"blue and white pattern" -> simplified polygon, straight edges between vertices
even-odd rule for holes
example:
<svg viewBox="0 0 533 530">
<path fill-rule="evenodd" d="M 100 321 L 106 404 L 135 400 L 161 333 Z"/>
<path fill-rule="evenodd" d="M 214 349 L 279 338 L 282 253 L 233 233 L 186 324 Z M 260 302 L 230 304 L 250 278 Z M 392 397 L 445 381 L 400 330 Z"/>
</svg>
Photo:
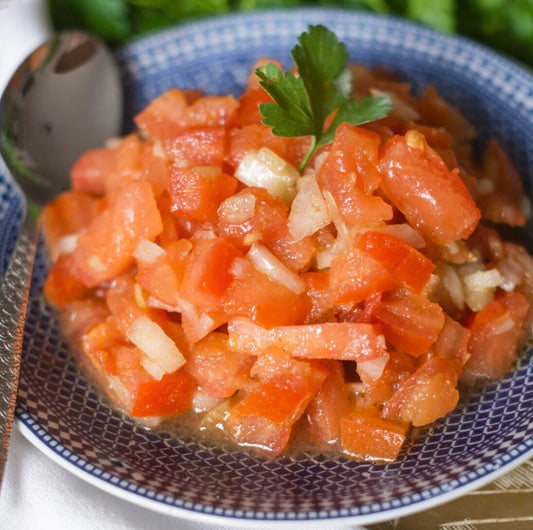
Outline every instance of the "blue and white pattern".
<svg viewBox="0 0 533 530">
<path fill-rule="evenodd" d="M 17 415 L 22 431 L 45 452 L 83 478 L 115 494 L 150 508 L 183 517 L 216 520 L 225 524 L 249 526 L 273 521 L 296 522 L 297 526 L 322 524 L 375 522 L 417 511 L 447 500 L 492 479 L 533 454 L 533 365 L 530 348 L 510 375 L 465 399 L 452 414 L 432 427 L 432 434 L 420 434 L 395 463 L 380 466 L 324 456 L 283 457 L 271 461 L 221 449 L 189 438 L 151 433 L 112 409 L 99 399 L 60 337 L 54 312 L 42 302 L 40 293 L 46 266 L 41 248 L 36 265 L 27 322 Z M 338 10 L 305 9 L 251 14 L 208 20 L 172 29 L 135 42 L 118 52 L 127 98 L 127 114 L 130 118 L 150 100 L 169 87 L 198 88 L 211 92 L 238 94 L 256 57 L 272 56 L 289 65 L 289 51 L 298 35 L 310 24 L 323 24 L 335 31 L 348 48 L 352 61 L 389 66 L 419 88 L 434 83 L 443 95 L 459 107 L 481 132 L 481 143 L 491 135 L 500 139 L 519 169 L 531 195 L 533 172 L 533 77 L 519 66 L 466 40 L 447 37 L 404 22 Z M 0 176 L 0 268 L 5 271 L 7 252 L 11 248 L 20 207 L 5 174 Z"/>
</svg>

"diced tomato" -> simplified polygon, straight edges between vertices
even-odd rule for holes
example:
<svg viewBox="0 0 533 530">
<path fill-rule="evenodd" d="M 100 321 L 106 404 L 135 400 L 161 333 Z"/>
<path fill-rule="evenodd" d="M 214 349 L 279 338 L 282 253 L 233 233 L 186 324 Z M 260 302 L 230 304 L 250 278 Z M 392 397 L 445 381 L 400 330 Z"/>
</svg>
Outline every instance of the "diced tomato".
<svg viewBox="0 0 533 530">
<path fill-rule="evenodd" d="M 172 162 L 179 167 L 186 167 L 207 166 L 212 165 L 221 166 L 225 158 L 226 130 L 218 126 L 217 128 L 203 128 L 186 131 L 165 140 L 164 141 L 164 146 Z"/>
<path fill-rule="evenodd" d="M 458 376 L 460 374 L 469 356 L 468 347 L 470 336 L 470 331 L 444 313 L 445 322 L 436 342 L 432 346 L 430 350 L 430 354 L 443 358 L 454 360 Z"/>
<path fill-rule="evenodd" d="M 483 219 L 495 223 L 505 224 L 511 226 L 525 226 L 526 219 L 516 202 L 504 194 L 498 191 L 478 196 L 477 200 Z"/>
<path fill-rule="evenodd" d="M 516 169 L 506 153 L 503 150 L 500 145 L 495 139 L 490 139 L 483 156 L 483 164 L 484 176 L 488 178 L 494 183 L 497 190 L 516 202 L 520 201 L 524 194 L 524 191 L 520 177 Z"/>
<path fill-rule="evenodd" d="M 329 359 L 361 361 L 382 356 L 385 348 L 385 342 L 383 336 L 378 328 L 371 324 L 347 322 L 275 327 L 267 330 L 243 318 L 232 319 L 228 324 L 229 340 L 229 347 L 234 350 L 259 355 L 273 347 L 289 352 L 293 357 L 311 359 Z"/>
<path fill-rule="evenodd" d="M 347 391 L 344 380 L 344 371 L 341 363 L 335 361 L 331 361 L 326 365 L 330 373 L 307 408 L 307 417 L 313 438 L 320 443 L 333 443 L 338 441 L 340 437 L 341 418 L 345 417 L 349 411 L 349 404 Z"/>
<path fill-rule="evenodd" d="M 226 398 L 234 394 L 246 381 L 255 358 L 247 354 L 231 351 L 227 346 L 228 335 L 217 332 L 213 332 L 192 346 L 190 355 L 185 366 L 186 370 L 192 374 L 203 391 L 215 397 Z"/>
<path fill-rule="evenodd" d="M 117 371 L 116 358 L 114 351 L 117 347 L 126 346 L 127 342 L 124 336 L 117 327 L 113 318 L 109 318 L 104 321 L 99 323 L 91 328 L 84 337 L 82 344 L 82 350 L 84 354 L 100 367 L 108 375 L 118 375 Z"/>
<path fill-rule="evenodd" d="M 307 287 L 306 292 L 311 304 L 306 323 L 312 323 L 319 322 L 326 314 L 332 303 L 332 293 L 330 287 L 330 279 L 329 272 L 305 272 L 307 273 L 302 273 L 300 277 L 305 281 Z"/>
<path fill-rule="evenodd" d="M 342 451 L 346 456 L 361 461 L 391 462 L 397 458 L 404 442 L 408 427 L 405 423 L 390 421 L 379 417 L 377 410 L 363 408 L 355 411 L 347 417 L 341 420 L 341 441 Z"/>
<path fill-rule="evenodd" d="M 322 384 L 328 372 L 318 366 L 314 367 L 308 363 L 300 362 L 308 365 L 306 378 L 300 370 L 300 377 L 282 374 L 259 383 L 240 401 L 231 409 L 228 417 L 225 422 L 225 429 L 238 444 L 255 448 L 272 456 L 279 454 L 287 444 L 293 424 L 303 415 L 307 406 Z"/>
<path fill-rule="evenodd" d="M 380 182 L 380 176 L 377 170 L 378 149 L 380 142 L 380 137 L 376 133 L 346 124 L 341 124 L 336 131 L 334 140 L 328 155 L 318 170 L 317 181 L 321 189 L 331 193 L 339 210 L 347 224 L 362 224 L 374 221 L 391 219 L 393 215 L 391 206 L 384 202 L 380 197 L 371 195 Z"/>
<path fill-rule="evenodd" d="M 234 278 L 229 270 L 235 258 L 242 257 L 242 253 L 234 246 L 223 238 L 215 238 L 206 240 L 199 240 L 195 242 L 193 248 L 186 261 L 182 280 L 180 286 L 180 295 L 183 299 L 197 307 L 209 308 L 213 309 L 220 306 L 227 291 Z"/>
<path fill-rule="evenodd" d="M 176 306 L 178 302 L 178 289 L 179 285 L 177 276 L 171 263 L 169 255 L 166 253 L 153 262 L 146 264 L 143 263 L 139 264 L 139 271 L 136 276 L 136 280 L 140 286 L 152 296 L 163 303 L 169 306 Z"/>
<path fill-rule="evenodd" d="M 409 422 L 416 426 L 422 426 L 433 422 L 449 413 L 457 406 L 459 394 L 456 388 L 457 382 L 457 373 L 456 364 L 453 360 L 437 357 L 432 357 L 420 366 L 414 374 L 404 382 L 388 401 L 384 404 L 383 413 L 384 418 Z"/>
<path fill-rule="evenodd" d="M 84 231 L 103 208 L 105 201 L 98 200 L 85 193 L 72 191 L 63 193 L 52 202 L 46 205 L 43 209 L 41 215 L 47 246 L 50 254 L 53 260 L 57 259 L 60 252 L 59 243 L 63 236 L 75 236 Z"/>
<path fill-rule="evenodd" d="M 105 302 L 101 299 L 93 297 L 75 301 L 67 305 L 61 314 L 61 318 L 62 332 L 69 343 L 74 344 L 81 344 L 85 335 L 92 327 L 105 320 L 109 315 L 109 311 Z"/>
<path fill-rule="evenodd" d="M 230 124 L 235 118 L 235 113 L 239 103 L 231 96 L 209 96 L 197 99 L 189 106 L 185 92 L 175 89 L 166 92 L 151 102 L 135 119 L 136 124 L 142 129 L 146 130 L 150 135 L 156 138 L 163 139 L 174 137 L 187 129 L 206 127 L 223 127 Z"/>
<path fill-rule="evenodd" d="M 151 185 L 145 182 L 127 184 L 120 190 L 114 202 L 91 222 L 86 232 L 79 237 L 76 247 L 72 254 L 72 262 L 73 274 L 88 286 L 92 287 L 109 280 L 123 272 L 133 263 L 133 252 L 141 239 L 153 240 L 162 230 L 161 218 L 154 198 Z"/>
<path fill-rule="evenodd" d="M 44 287 L 44 294 L 51 303 L 58 308 L 63 309 L 67 305 L 86 296 L 89 292 L 85 284 L 72 275 L 72 265 L 70 255 L 63 255 L 58 258 L 49 271 Z"/>
<path fill-rule="evenodd" d="M 336 304 L 353 303 L 360 303 L 375 293 L 390 291 L 398 287 L 399 283 L 389 271 L 387 267 L 366 252 L 355 247 L 348 253 L 343 254 L 333 259 L 330 269 L 330 281 L 332 296 Z"/>
<path fill-rule="evenodd" d="M 404 136 L 396 136 L 386 142 L 380 151 L 380 158 L 378 166 L 382 179 L 381 185 L 387 196 L 424 238 L 437 244 L 450 243 L 457 240 L 466 238 L 473 232 L 480 218 L 480 213 L 457 173 L 449 171 L 443 161 L 427 144 L 423 136 L 415 131 L 410 131 Z"/>
<path fill-rule="evenodd" d="M 233 281 L 229 287 L 224 298 L 224 309 L 228 318 L 239 316 L 245 316 L 260 326 L 269 327 L 302 323 L 309 311 L 309 301 L 305 293 L 297 294 L 280 284 L 272 281 L 265 275 L 254 268 L 248 260 L 241 260 L 242 272 Z"/>
<path fill-rule="evenodd" d="M 524 329 L 530 309 L 529 305 L 523 295 L 517 292 L 508 292 L 500 295 L 493 301 L 488 304 L 480 311 L 474 315 L 468 326 L 471 332 L 468 348 L 469 357 L 460 380 L 470 383 L 485 379 L 494 379 L 502 377 L 510 367 L 515 357 L 517 349 L 524 337 Z"/>
<path fill-rule="evenodd" d="M 364 251 L 387 267 L 394 277 L 398 279 L 406 286 L 416 293 L 420 293 L 428 281 L 435 267 L 431 260 L 427 258 L 411 246 L 400 239 L 394 236 L 380 232 L 369 231 L 363 234 L 356 244 L 356 246 Z"/>
<path fill-rule="evenodd" d="M 259 110 L 259 105 L 265 103 L 273 101 L 269 94 L 260 86 L 248 90 L 240 97 L 239 101 L 240 105 L 237 111 L 236 124 L 239 127 L 243 127 L 254 124 L 259 124 L 262 122 L 263 118 Z"/>
<path fill-rule="evenodd" d="M 85 152 L 77 161 L 71 171 L 70 177 L 73 191 L 80 192 L 85 192 L 96 195 L 101 195 L 105 192 L 106 186 L 106 179 L 113 166 L 115 159 L 115 155 L 114 150 L 102 148 L 103 149 L 96 149 Z"/>
<path fill-rule="evenodd" d="M 444 324 L 444 313 L 438 304 L 432 303 L 424 297 L 410 293 L 407 293 L 401 297 L 380 301 L 373 310 L 373 316 L 381 325 L 386 339 L 395 347 L 414 356 L 418 356 L 427 352 L 431 346 L 437 339 Z"/>
<path fill-rule="evenodd" d="M 464 118 L 460 112 L 446 101 L 439 95 L 434 87 L 430 87 L 426 89 L 418 103 L 418 107 L 422 115 L 423 123 L 437 127 L 444 127 L 454 138 L 456 142 L 464 142 L 472 139 L 476 136 L 476 132 L 472 125 Z"/>
<path fill-rule="evenodd" d="M 216 166 L 185 168 L 173 165 L 170 172 L 170 181 L 169 190 L 171 201 L 171 209 L 174 214 L 184 219 L 196 222 L 213 221 L 218 220 L 217 210 L 221 202 L 235 192 L 237 187 L 237 179 L 224 173 Z"/>
<path fill-rule="evenodd" d="M 107 305 L 114 318 L 114 323 L 125 336 L 134 320 L 142 316 L 148 316 L 153 320 L 158 321 L 162 319 L 164 313 L 161 311 L 140 306 L 137 300 L 135 293 L 134 281 L 132 275 L 124 275 L 117 278 L 107 292 L 106 299 Z"/>
<path fill-rule="evenodd" d="M 195 379 L 182 368 L 171 374 L 166 374 L 159 380 L 146 381 L 139 384 L 134 395 L 131 413 L 132 417 L 160 416 L 163 417 L 176 415 L 188 411 L 191 405 L 193 394 L 196 388 Z"/>
<path fill-rule="evenodd" d="M 219 217 L 218 228 L 220 235 L 240 248 L 245 251 L 255 242 L 260 242 L 265 246 L 288 267 L 298 272 L 307 268 L 316 250 L 315 242 L 309 237 L 305 237 L 297 241 L 293 239 L 288 230 L 288 209 L 281 199 L 271 196 L 265 188 L 249 187 L 238 193 L 233 197 L 249 197 L 254 204 L 253 213 L 250 217 L 237 221 L 224 215 L 223 211 L 219 211 Z"/>
<path fill-rule="evenodd" d="M 143 163 L 143 170 L 141 179 L 149 182 L 152 186 L 154 193 L 154 195 L 157 199 L 168 187 L 169 179 L 169 162 L 163 150 L 163 145 L 152 142 L 147 142 L 143 154 L 144 158 Z"/>
<path fill-rule="evenodd" d="M 389 359 L 381 375 L 378 379 L 365 384 L 365 404 L 370 405 L 381 404 L 390 398 L 403 382 L 411 376 L 415 371 L 417 367 L 416 359 L 411 355 L 395 350 L 389 351 Z"/>
</svg>

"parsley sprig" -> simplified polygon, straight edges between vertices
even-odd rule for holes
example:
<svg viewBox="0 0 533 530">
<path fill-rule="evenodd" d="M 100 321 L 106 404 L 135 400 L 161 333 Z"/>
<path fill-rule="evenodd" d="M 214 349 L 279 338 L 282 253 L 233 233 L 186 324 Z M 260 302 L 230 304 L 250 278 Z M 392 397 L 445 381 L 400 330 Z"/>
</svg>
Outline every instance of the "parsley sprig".
<svg viewBox="0 0 533 530">
<path fill-rule="evenodd" d="M 365 97 L 358 103 L 352 97 L 352 76 L 346 65 L 349 56 L 344 45 L 340 42 L 335 34 L 322 25 L 309 27 L 307 32 L 302 33 L 298 39 L 298 44 L 290 51 L 300 76 L 296 76 L 290 72 L 283 73 L 278 67 L 271 63 L 256 70 L 256 74 L 260 79 L 260 84 L 275 101 L 258 106 L 265 125 L 273 127 L 272 131 L 276 136 L 289 137 L 312 136 L 312 146 L 298 169 L 303 170 L 317 149 L 332 142 L 336 128 L 343 122 L 358 125 L 383 118 L 391 111 L 391 103 L 388 97 Z M 336 111 L 332 122 L 325 128 L 326 119 Z"/>
</svg>

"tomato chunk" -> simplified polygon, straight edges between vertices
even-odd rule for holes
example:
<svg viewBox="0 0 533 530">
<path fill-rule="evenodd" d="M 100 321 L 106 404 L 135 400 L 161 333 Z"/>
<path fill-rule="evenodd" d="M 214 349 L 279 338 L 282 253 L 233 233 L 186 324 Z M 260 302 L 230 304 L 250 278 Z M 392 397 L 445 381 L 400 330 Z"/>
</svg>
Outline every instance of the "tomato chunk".
<svg viewBox="0 0 533 530">
<path fill-rule="evenodd" d="M 85 284 L 73 276 L 71 272 L 72 268 L 70 256 L 60 256 L 56 262 L 52 266 L 48 274 L 44 287 L 44 293 L 49 301 L 58 308 L 63 309 L 70 303 L 85 297 L 89 292 Z"/>
<path fill-rule="evenodd" d="M 247 319 L 239 318 L 228 322 L 229 343 L 230 349 L 256 354 L 261 354 L 273 347 L 282 349 L 288 352 L 294 357 L 310 359 L 365 360 L 379 357 L 384 353 L 385 343 L 383 336 L 378 328 L 372 324 L 347 322 L 275 327 L 268 330 L 254 324 Z"/>
<path fill-rule="evenodd" d="M 369 231 L 363 234 L 357 243 L 356 246 L 364 251 L 387 267 L 391 274 L 414 292 L 419 294 L 427 283 L 435 267 L 431 260 L 427 258 L 411 246 L 400 239 L 394 236 L 380 232 Z"/>
<path fill-rule="evenodd" d="M 437 244 L 443 244 L 466 238 L 473 232 L 480 218 L 480 213 L 457 173 L 448 170 L 436 152 L 428 146 L 423 136 L 419 132 L 411 131 L 404 136 L 396 136 L 387 141 L 381 149 L 378 167 L 382 178 L 381 185 L 386 194 L 407 219 L 427 240 Z"/>
<path fill-rule="evenodd" d="M 360 461 L 394 461 L 398 456 L 405 439 L 407 425 L 399 422 L 395 422 L 380 418 L 375 409 L 358 409 L 349 416 L 341 420 L 341 438 L 342 450 L 345 455 Z"/>
<path fill-rule="evenodd" d="M 385 404 L 382 412 L 385 418 L 410 422 L 415 426 L 422 426 L 433 422 L 449 413 L 457 406 L 459 394 L 456 388 L 457 382 L 457 372 L 456 365 L 452 360 L 437 357 L 433 357 L 424 363 L 410 378 L 406 380 Z"/>
<path fill-rule="evenodd" d="M 386 339 L 395 347 L 414 356 L 418 356 L 427 352 L 431 346 L 437 339 L 444 324 L 444 317 L 443 312 L 439 305 L 430 302 L 424 297 L 408 293 L 401 297 L 389 300 L 383 300 L 377 303 L 373 311 L 373 316 L 381 325 Z"/>
<path fill-rule="evenodd" d="M 230 270 L 231 265 L 235 258 L 242 256 L 241 252 L 229 242 L 222 238 L 196 241 L 191 252 L 188 256 L 186 261 L 182 280 L 180 286 L 180 295 L 183 299 L 196 306 L 207 308 L 214 308 L 219 306 L 222 302 L 225 294 L 233 280 Z"/>
<path fill-rule="evenodd" d="M 217 128 L 202 128 L 183 132 L 168 139 L 164 140 L 163 144 L 172 162 L 176 164 L 180 167 L 190 167 L 216 165 L 221 165 L 224 160 L 225 154 L 226 130 L 219 127 Z"/>
<path fill-rule="evenodd" d="M 72 254 L 73 274 L 89 287 L 93 287 L 101 283 L 112 279 L 126 270 L 133 262 L 133 252 L 141 239 L 153 240 L 162 230 L 161 218 L 155 202 L 151 185 L 145 182 L 130 183 L 119 190 L 114 202 L 91 222 L 85 233 L 78 238 L 77 245 Z"/>
<path fill-rule="evenodd" d="M 228 338 L 225 333 L 213 332 L 206 337 L 192 346 L 190 355 L 184 368 L 193 375 L 203 391 L 215 397 L 226 398 L 234 394 L 246 381 L 255 358 L 245 353 L 231 351 L 228 347 Z"/>
<path fill-rule="evenodd" d="M 471 332 L 468 348 L 469 358 L 466 363 L 461 380 L 470 383 L 485 379 L 494 379 L 502 377 L 510 367 L 515 357 L 517 349 L 524 337 L 525 325 L 531 307 L 521 293 L 511 292 L 499 296 L 480 311 L 475 314 L 468 326 Z"/>
<path fill-rule="evenodd" d="M 171 200 L 171 209 L 174 214 L 184 219 L 197 222 L 214 221 L 218 220 L 217 210 L 221 202 L 235 192 L 237 187 L 237 179 L 224 173 L 217 166 L 212 166 L 189 168 L 182 168 L 175 165 L 171 167 L 169 191 Z"/>
</svg>

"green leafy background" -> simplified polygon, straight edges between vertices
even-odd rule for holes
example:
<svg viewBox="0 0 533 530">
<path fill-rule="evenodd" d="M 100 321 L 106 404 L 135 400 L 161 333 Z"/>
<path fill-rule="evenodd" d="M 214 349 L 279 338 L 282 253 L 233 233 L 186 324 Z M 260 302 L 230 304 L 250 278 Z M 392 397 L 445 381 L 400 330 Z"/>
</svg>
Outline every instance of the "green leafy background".
<svg viewBox="0 0 533 530">
<path fill-rule="evenodd" d="M 379 13 L 398 15 L 425 24 L 443 32 L 463 34 L 482 42 L 533 66 L 533 0 L 316 0 L 49 0 L 50 13 L 57 29 L 76 27 L 88 29 L 101 36 L 112 45 L 120 44 L 135 36 L 145 32 L 197 18 L 239 10 L 248 10 L 305 5 L 339 6 Z"/>
</svg>

